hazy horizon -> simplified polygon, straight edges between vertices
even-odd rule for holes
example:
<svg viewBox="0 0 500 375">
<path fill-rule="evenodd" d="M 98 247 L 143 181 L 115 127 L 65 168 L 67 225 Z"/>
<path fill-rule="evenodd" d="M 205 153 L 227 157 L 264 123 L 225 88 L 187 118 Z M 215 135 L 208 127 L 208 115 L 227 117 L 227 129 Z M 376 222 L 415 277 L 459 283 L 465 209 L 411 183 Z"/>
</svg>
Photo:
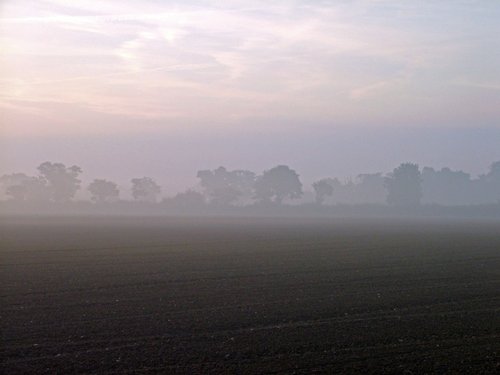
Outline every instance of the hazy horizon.
<svg viewBox="0 0 500 375">
<path fill-rule="evenodd" d="M 342 180 L 353 179 L 361 173 L 388 173 L 402 162 L 414 162 L 423 167 L 443 168 L 448 167 L 454 170 L 462 170 L 476 177 L 487 172 L 491 163 L 500 159 L 500 151 L 498 144 L 500 129 L 491 128 L 473 129 L 454 129 L 452 133 L 445 129 L 413 128 L 409 129 L 379 129 L 368 137 L 362 137 L 357 131 L 339 130 L 317 132 L 312 134 L 303 131 L 277 134 L 277 139 L 257 133 L 230 135 L 226 133 L 213 134 L 208 138 L 205 134 L 145 135 L 131 135 L 116 137 L 81 136 L 74 138 L 50 137 L 21 137 L 4 142 L 2 159 L 7 162 L 0 169 L 0 175 L 21 172 L 31 175 L 36 173 L 36 166 L 45 161 L 62 162 L 68 165 L 78 165 L 84 170 L 81 179 L 87 184 L 96 177 L 110 179 L 125 187 L 129 185 L 132 177 L 152 176 L 163 188 L 165 195 L 171 195 L 197 185 L 196 171 L 204 169 L 213 169 L 222 166 L 232 169 L 247 169 L 259 173 L 278 164 L 286 164 L 298 171 L 307 191 L 312 182 L 324 177 L 337 177 Z M 200 154 L 200 149 L 211 150 Z"/>
</svg>

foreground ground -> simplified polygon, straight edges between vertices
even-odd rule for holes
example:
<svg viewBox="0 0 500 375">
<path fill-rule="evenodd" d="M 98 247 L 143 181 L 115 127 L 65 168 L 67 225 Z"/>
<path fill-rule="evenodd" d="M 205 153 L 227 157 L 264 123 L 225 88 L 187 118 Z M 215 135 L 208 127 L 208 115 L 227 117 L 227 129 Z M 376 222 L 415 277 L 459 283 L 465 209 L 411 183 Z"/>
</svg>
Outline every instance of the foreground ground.
<svg viewBox="0 0 500 375">
<path fill-rule="evenodd" d="M 371 373 L 499 373 L 500 366 L 500 226 L 498 222 L 336 220 L 251 219 L 1 218 L 0 223 L 1 258 L 0 263 L 1 371 L 6 374 L 127 373 L 292 373 L 299 374 L 348 372 Z"/>
</svg>

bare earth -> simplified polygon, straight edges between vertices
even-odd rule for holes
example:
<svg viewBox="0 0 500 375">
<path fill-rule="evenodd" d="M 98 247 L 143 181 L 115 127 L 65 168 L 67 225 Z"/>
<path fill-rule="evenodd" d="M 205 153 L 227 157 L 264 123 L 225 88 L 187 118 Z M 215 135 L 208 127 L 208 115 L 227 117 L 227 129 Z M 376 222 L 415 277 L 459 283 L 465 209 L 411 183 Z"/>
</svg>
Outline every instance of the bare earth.
<svg viewBox="0 0 500 375">
<path fill-rule="evenodd" d="M 441 373 L 491 374 L 500 372 L 500 222 L 389 220 L 201 218 L 65 218 L 0 218 L 1 370 L 4 374 L 45 374 L 94 373 L 102 374 L 199 373 L 393 373 L 402 374 Z"/>
</svg>

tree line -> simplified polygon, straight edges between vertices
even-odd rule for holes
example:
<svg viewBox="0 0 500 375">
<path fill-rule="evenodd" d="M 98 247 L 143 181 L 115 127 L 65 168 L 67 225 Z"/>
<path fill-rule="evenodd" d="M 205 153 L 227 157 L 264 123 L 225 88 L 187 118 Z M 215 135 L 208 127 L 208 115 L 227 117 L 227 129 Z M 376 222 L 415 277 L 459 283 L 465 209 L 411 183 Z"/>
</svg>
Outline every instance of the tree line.
<svg viewBox="0 0 500 375">
<path fill-rule="evenodd" d="M 475 178 L 462 171 L 454 171 L 448 168 L 438 170 L 428 167 L 421 169 L 415 163 L 402 163 L 390 173 L 361 174 L 354 180 L 341 181 L 337 178 L 327 177 L 314 182 L 311 187 L 316 205 L 342 204 L 384 204 L 403 207 L 413 207 L 421 204 L 466 205 L 500 203 L 500 161 L 491 164 L 488 172 Z M 303 185 L 297 172 L 286 165 L 278 165 L 258 175 L 250 170 L 228 170 L 222 166 L 213 170 L 201 170 L 197 172 L 198 186 L 171 197 L 161 201 L 178 207 L 196 207 L 206 205 L 223 207 L 252 205 L 279 205 L 299 199 L 304 196 Z M 29 176 L 23 173 L 6 174 L 0 177 L 0 183 L 5 196 L 10 200 L 17 202 L 45 202 L 64 203 L 74 200 L 76 192 L 84 188 L 89 192 L 92 201 L 96 204 L 109 204 L 120 201 L 120 190 L 115 182 L 105 179 L 95 179 L 88 185 L 83 187 L 80 178 L 83 170 L 77 166 L 67 166 L 62 163 L 44 162 L 37 167 L 37 176 Z M 154 204 L 159 202 L 162 188 L 152 177 L 138 177 L 130 179 L 132 200 L 146 204 Z"/>
</svg>

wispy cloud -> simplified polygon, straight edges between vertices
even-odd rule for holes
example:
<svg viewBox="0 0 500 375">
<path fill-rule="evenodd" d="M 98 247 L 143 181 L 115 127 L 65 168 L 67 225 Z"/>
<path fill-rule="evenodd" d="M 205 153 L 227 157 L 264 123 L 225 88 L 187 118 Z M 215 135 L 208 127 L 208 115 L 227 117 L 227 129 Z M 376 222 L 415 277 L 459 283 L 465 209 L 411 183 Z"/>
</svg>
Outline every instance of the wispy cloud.
<svg viewBox="0 0 500 375">
<path fill-rule="evenodd" d="M 491 90 L 500 90 L 500 83 L 490 82 L 474 82 L 466 80 L 455 80 L 457 81 L 453 82 L 455 85 L 482 89 Z"/>
<path fill-rule="evenodd" d="M 312 121 L 329 119 L 339 123 L 362 123 L 387 120 L 385 103 L 392 103 L 393 121 L 413 121 L 430 101 L 422 101 L 421 97 L 429 97 L 446 115 L 446 108 L 453 107 L 467 89 L 473 86 L 496 90 L 497 85 L 489 83 L 500 65 L 499 54 L 489 56 L 490 69 L 480 69 L 486 63 L 475 56 L 483 47 L 484 36 L 500 31 L 487 2 L 476 0 L 471 21 L 462 22 L 471 5 L 466 1 L 417 3 L 384 0 L 320 3 L 303 1 L 293 2 L 253 2 L 251 8 L 241 0 L 224 4 L 209 1 L 157 2 L 120 2 L 43 0 L 6 2 L 0 20 L 0 66 L 5 76 L 0 100 L 36 103 L 43 109 L 46 102 L 75 103 L 98 113 L 129 115 L 138 118 L 164 118 L 167 127 L 173 118 L 186 120 L 192 124 L 250 118 L 289 117 L 306 118 Z M 463 74 L 474 70 L 472 82 L 459 81 Z M 492 48 L 500 45 L 492 39 Z"/>
<path fill-rule="evenodd" d="M 358 100 L 377 93 L 384 88 L 388 86 L 389 83 L 386 81 L 380 81 L 366 86 L 355 88 L 350 91 L 350 97 L 353 99 Z"/>
</svg>

